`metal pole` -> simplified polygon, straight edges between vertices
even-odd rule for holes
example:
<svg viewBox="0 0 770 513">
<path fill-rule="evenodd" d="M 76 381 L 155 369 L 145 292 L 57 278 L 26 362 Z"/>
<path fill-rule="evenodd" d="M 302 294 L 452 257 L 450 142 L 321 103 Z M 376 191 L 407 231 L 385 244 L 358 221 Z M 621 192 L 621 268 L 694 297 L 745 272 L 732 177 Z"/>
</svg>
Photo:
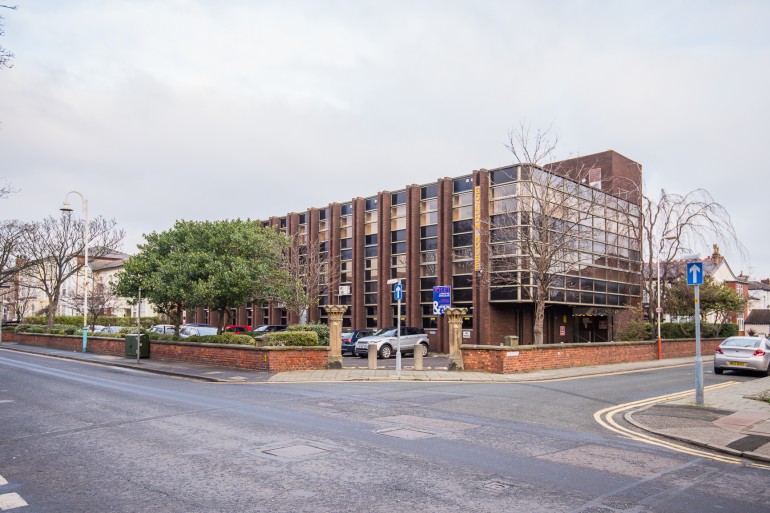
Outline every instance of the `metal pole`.
<svg viewBox="0 0 770 513">
<path fill-rule="evenodd" d="M 398 300 L 397 323 L 397 343 L 396 366 L 396 375 L 400 377 L 401 365 L 401 358 L 400 335 L 401 321 L 400 317 L 401 305 L 401 297 L 403 294 L 403 288 Z"/>
<path fill-rule="evenodd" d="M 84 248 L 85 270 L 84 310 L 83 341 L 82 352 L 87 352 L 87 342 L 88 324 L 87 320 L 88 310 L 89 265 L 89 261 L 88 244 L 90 236 L 89 231 L 88 208 L 88 202 L 81 194 L 81 199 L 83 200 L 84 222 Z"/>
<path fill-rule="evenodd" d="M 141 287 L 139 287 L 138 292 L 137 315 L 137 329 L 138 327 L 137 336 L 137 351 L 136 349 L 137 364 L 141 363 L 140 362 L 141 336 Z"/>
<path fill-rule="evenodd" d="M 699 285 L 694 285 L 695 317 L 696 347 L 695 370 L 695 405 L 700 406 L 704 405 L 703 390 L 703 368 L 701 354 L 701 340 L 700 317 Z"/>
<path fill-rule="evenodd" d="M 660 267 L 660 248 L 658 253 L 657 270 L 657 307 L 656 311 L 657 315 L 657 356 L 659 360 L 662 359 L 661 323 L 661 285 L 660 278 L 661 280 Z"/>
</svg>

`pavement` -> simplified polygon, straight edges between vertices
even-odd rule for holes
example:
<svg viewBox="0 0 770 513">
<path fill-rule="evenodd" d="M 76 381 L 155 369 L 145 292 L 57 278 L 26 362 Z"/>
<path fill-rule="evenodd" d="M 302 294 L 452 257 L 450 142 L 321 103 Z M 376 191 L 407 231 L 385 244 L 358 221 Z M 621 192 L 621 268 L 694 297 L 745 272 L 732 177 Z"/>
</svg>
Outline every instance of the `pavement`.
<svg viewBox="0 0 770 513">
<path fill-rule="evenodd" d="M 743 382 L 728 382 L 704 389 L 704 406 L 695 406 L 695 391 L 645 402 L 637 408 L 631 407 L 625 409 L 624 419 L 637 428 L 660 436 L 732 455 L 770 463 L 770 377 L 759 377 Z M 5 342 L 0 345 L 0 349 L 74 360 L 215 383 L 299 383 L 369 381 L 390 382 L 398 381 L 417 382 L 514 383 L 571 379 L 607 374 L 644 371 L 658 368 L 694 365 L 694 357 L 537 371 L 529 373 L 503 375 L 479 372 L 449 371 L 433 365 L 430 370 L 417 371 L 405 365 L 398 374 L 395 369 L 381 367 L 375 370 L 357 367 L 338 369 L 273 373 L 243 369 L 218 367 L 180 362 L 144 359 L 139 362 L 134 358 L 54 349 Z M 711 362 L 712 356 L 703 357 L 704 367 Z M 430 366 L 431 358 L 425 358 L 426 367 Z"/>
</svg>

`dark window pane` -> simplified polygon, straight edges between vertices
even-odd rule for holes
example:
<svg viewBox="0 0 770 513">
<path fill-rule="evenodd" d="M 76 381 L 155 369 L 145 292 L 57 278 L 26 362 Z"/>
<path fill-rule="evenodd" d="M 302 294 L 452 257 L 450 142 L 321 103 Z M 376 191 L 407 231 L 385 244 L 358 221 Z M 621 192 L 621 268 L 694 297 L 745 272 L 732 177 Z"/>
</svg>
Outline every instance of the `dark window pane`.
<svg viewBox="0 0 770 513">
<path fill-rule="evenodd" d="M 437 197 L 437 184 L 430 184 L 432 185 L 425 186 L 421 188 L 421 199 L 428 199 Z"/>
<path fill-rule="evenodd" d="M 431 303 L 430 309 L 431 308 L 432 313 L 433 292 L 432 289 L 428 291 L 421 291 L 420 296 L 420 302 L 423 303 Z"/>
<path fill-rule="evenodd" d="M 468 302 L 472 301 L 472 293 L 473 293 L 472 289 L 457 289 L 453 290 L 452 297 L 453 302 Z"/>
<path fill-rule="evenodd" d="M 346 239 L 341 239 L 340 244 L 341 249 L 350 249 L 352 246 L 352 238 L 344 238 Z"/>
<path fill-rule="evenodd" d="M 365 282 L 365 292 L 377 292 L 377 283 L 376 281 L 373 281 L 369 282 Z"/>
<path fill-rule="evenodd" d="M 406 253 L 406 246 L 405 242 L 398 242 L 400 243 L 396 243 L 392 244 L 392 254 L 402 254 Z"/>
<path fill-rule="evenodd" d="M 299 215 L 299 224 L 301 225 L 306 224 L 306 213 L 305 215 L 304 213 Z"/>
<path fill-rule="evenodd" d="M 429 225 L 431 226 L 427 226 L 421 227 L 421 237 L 423 238 L 434 237 L 438 235 L 438 229 L 437 225 Z"/>
<path fill-rule="evenodd" d="M 365 257 L 373 257 L 377 256 L 378 252 L 378 247 L 376 246 L 365 247 Z"/>
<path fill-rule="evenodd" d="M 518 299 L 517 290 L 516 288 L 497 288 L 491 290 L 490 294 L 491 300 L 514 300 Z"/>
<path fill-rule="evenodd" d="M 366 235 L 365 238 L 365 244 L 366 246 L 375 245 L 378 243 L 378 236 L 377 234 L 373 234 L 371 235 Z"/>
<path fill-rule="evenodd" d="M 499 184 L 509 182 L 516 181 L 516 176 L 517 168 L 515 167 L 508 168 L 494 171 L 490 172 L 490 180 L 492 185 Z"/>
<path fill-rule="evenodd" d="M 453 222 L 453 233 L 455 234 L 473 231 L 473 222 L 472 218 L 467 220 L 462 220 Z"/>
<path fill-rule="evenodd" d="M 392 197 L 391 199 L 392 205 L 397 205 L 406 203 L 406 192 L 404 191 L 400 191 L 402 192 L 392 193 Z"/>
<path fill-rule="evenodd" d="M 365 304 L 376 304 L 377 302 L 377 295 L 378 294 L 375 293 L 371 294 L 365 294 Z"/>
<path fill-rule="evenodd" d="M 453 276 L 453 288 L 461 288 L 472 287 L 473 279 L 472 275 L 462 275 L 458 276 Z"/>
<path fill-rule="evenodd" d="M 437 286 L 437 278 L 433 277 L 431 278 L 422 278 L 420 281 L 420 288 L 424 290 L 425 289 L 429 289 L 432 291 L 433 287 Z"/>
<path fill-rule="evenodd" d="M 367 198 L 365 201 L 365 210 L 368 211 L 375 210 L 377 207 L 378 201 L 376 197 L 372 197 L 374 198 Z"/>
<path fill-rule="evenodd" d="M 467 191 L 473 189 L 473 184 L 472 177 L 465 178 L 459 178 L 454 180 L 453 187 L 453 192 L 457 193 Z"/>
<path fill-rule="evenodd" d="M 341 260 L 348 260 L 352 259 L 352 251 L 351 249 L 347 249 L 340 252 L 340 256 Z"/>
<path fill-rule="evenodd" d="M 421 240 L 421 251 L 428 251 L 437 249 L 438 245 L 437 242 L 437 238 L 428 238 L 430 239 L 425 239 Z"/>
<path fill-rule="evenodd" d="M 345 216 L 353 214 L 352 213 L 352 206 L 349 202 L 345 204 L 341 205 L 341 216 Z"/>
<path fill-rule="evenodd" d="M 453 247 L 457 247 L 470 246 L 472 245 L 473 238 L 473 234 L 467 233 L 468 234 L 453 235 Z"/>
<path fill-rule="evenodd" d="M 399 230 L 395 231 L 391 231 L 391 241 L 394 242 L 402 242 L 406 240 L 406 230 Z"/>
</svg>

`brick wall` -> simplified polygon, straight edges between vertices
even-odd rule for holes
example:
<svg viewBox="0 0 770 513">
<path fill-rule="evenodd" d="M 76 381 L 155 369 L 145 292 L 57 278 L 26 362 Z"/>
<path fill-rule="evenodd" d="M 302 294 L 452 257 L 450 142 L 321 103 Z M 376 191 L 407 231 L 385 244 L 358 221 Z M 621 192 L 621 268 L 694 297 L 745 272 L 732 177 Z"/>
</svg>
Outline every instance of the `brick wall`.
<svg viewBox="0 0 770 513">
<path fill-rule="evenodd" d="M 484 346 L 462 345 L 464 370 L 479 371 L 503 374 L 530 372 L 540 370 L 588 366 L 639 361 L 655 360 L 657 356 L 657 345 L 655 341 L 643 342 L 568 344 L 508 347 L 500 346 Z M 663 341 L 663 358 L 689 357 L 695 355 L 695 340 L 684 339 L 678 340 Z M 707 339 L 701 341 L 701 355 L 711 355 L 723 339 Z"/>
<path fill-rule="evenodd" d="M 176 361 L 209 365 L 230 368 L 236 368 L 274 372 L 281 372 L 295 370 L 317 370 L 327 368 L 329 347 L 293 347 L 259 348 L 248 346 L 235 346 L 164 341 L 150 341 L 150 355 L 152 359 Z M 77 352 L 82 351 L 82 337 L 30 334 L 3 333 L 3 340 L 7 342 L 16 342 L 26 345 L 55 348 Z M 88 337 L 88 352 L 121 356 L 125 354 L 125 343 L 123 339 Z"/>
</svg>

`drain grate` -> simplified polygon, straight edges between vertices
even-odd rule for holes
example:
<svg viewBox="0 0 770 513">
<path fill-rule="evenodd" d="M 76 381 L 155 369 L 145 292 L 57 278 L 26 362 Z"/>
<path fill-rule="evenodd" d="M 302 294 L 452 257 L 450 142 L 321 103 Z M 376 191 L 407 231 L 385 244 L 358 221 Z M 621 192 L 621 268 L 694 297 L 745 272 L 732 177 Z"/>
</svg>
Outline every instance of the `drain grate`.
<svg viewBox="0 0 770 513">
<path fill-rule="evenodd" d="M 297 459 L 310 457 L 329 452 L 328 450 L 310 445 L 301 444 L 294 445 L 261 451 L 266 454 L 288 459 Z"/>
<path fill-rule="evenodd" d="M 505 490 L 511 487 L 511 485 L 498 481 L 491 481 L 484 484 L 483 487 L 494 491 L 500 491 Z"/>
<path fill-rule="evenodd" d="M 254 448 L 245 449 L 245 452 L 270 459 L 287 462 L 293 462 L 300 461 L 320 456 L 337 451 L 338 449 L 331 445 L 313 441 L 301 440 L 292 440 L 279 443 L 275 443 Z"/>
</svg>

